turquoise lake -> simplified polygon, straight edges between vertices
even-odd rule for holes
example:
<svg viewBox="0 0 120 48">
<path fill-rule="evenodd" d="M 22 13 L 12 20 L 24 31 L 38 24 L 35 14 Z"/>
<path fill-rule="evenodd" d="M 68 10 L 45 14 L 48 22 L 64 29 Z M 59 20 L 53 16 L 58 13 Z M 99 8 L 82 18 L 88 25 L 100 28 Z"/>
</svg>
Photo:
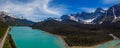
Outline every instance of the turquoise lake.
<svg viewBox="0 0 120 48">
<path fill-rule="evenodd" d="M 17 45 L 18 48 L 66 48 L 65 45 L 64 41 L 59 37 L 45 32 L 41 30 L 33 29 L 30 27 L 19 26 L 15 26 L 11 28 L 10 34 L 12 35 L 13 39 L 14 40 L 16 45 Z"/>
<path fill-rule="evenodd" d="M 104 44 L 97 47 L 98 48 L 120 48 L 120 46 L 115 46 L 120 43 L 120 42 L 119 38 L 118 40 L 114 40 L 110 42 L 108 42 Z"/>
</svg>

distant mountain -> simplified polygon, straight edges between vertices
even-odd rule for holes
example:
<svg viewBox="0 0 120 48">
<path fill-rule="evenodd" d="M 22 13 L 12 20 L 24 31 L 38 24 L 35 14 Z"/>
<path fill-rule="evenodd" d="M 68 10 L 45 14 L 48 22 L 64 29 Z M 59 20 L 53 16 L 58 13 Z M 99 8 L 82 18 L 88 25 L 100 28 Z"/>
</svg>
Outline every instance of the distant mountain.
<svg viewBox="0 0 120 48">
<path fill-rule="evenodd" d="M 83 28 L 91 29 L 95 30 L 93 29 L 104 29 L 102 28 L 107 29 L 119 29 L 120 28 L 119 24 L 120 26 L 120 13 L 119 15 L 120 11 L 120 4 L 117 4 L 111 7 L 107 10 L 103 10 L 102 8 L 98 8 L 94 11 L 96 12 L 89 13 L 85 12 L 75 14 L 65 15 L 61 16 L 61 18 L 59 19 L 53 19 L 55 20 L 52 19 L 52 21 L 51 21 L 51 19 L 48 19 L 46 20 L 48 21 L 50 22 L 49 23 L 48 22 L 45 21 L 39 22 L 37 25 L 37 23 L 32 26 L 37 26 L 35 27 L 39 26 L 43 26 L 43 24 L 39 24 L 39 23 L 43 23 L 43 22 L 47 24 L 51 24 L 52 24 L 54 23 L 50 23 L 51 22 L 53 21 L 56 20 L 58 22 L 59 22 L 60 27 L 61 26 L 65 24 L 69 25 L 72 26 L 70 25 Z"/>
<path fill-rule="evenodd" d="M 35 22 L 30 21 L 26 19 L 22 19 L 14 17 L 11 16 L 6 13 L 1 11 L 0 14 L 0 22 L 4 22 L 10 25 L 19 25 L 17 26 L 21 25 L 26 26 L 27 25 L 31 25 L 35 23 Z"/>
<path fill-rule="evenodd" d="M 105 12 L 106 11 L 101 8 L 98 8 L 94 11 L 96 12 L 89 13 L 85 12 L 74 14 L 67 15 L 63 15 L 61 18 L 63 22 L 68 22 L 69 20 L 81 23 L 86 24 L 93 24 L 94 22 L 93 21 L 97 18 L 104 14 Z"/>
<path fill-rule="evenodd" d="M 111 24 L 120 22 L 120 13 L 119 15 L 120 11 L 120 4 L 117 4 L 111 7 L 101 16 L 95 19 L 94 21 L 97 25 L 97 23 L 102 24 Z"/>
<path fill-rule="evenodd" d="M 119 29 L 120 28 L 119 23 L 120 25 L 120 13 L 119 15 L 120 11 L 120 4 L 117 4 L 111 7 L 107 10 L 103 10 L 102 8 L 98 8 L 94 11 L 96 12 L 89 13 L 85 12 L 75 14 L 65 15 L 61 16 L 61 18 L 59 19 L 53 19 L 61 23 L 69 24 L 73 26 L 82 27 L 82 28 L 97 29 L 104 28 L 109 29 L 110 28 L 115 29 Z M 37 24 L 36 25 L 39 25 L 39 23 L 42 23 L 40 22 Z M 47 20 L 50 22 L 52 21 Z M 44 23 L 48 24 L 47 22 Z M 52 24 L 52 23 L 48 23 L 50 24 Z M 43 22 L 45 21 L 41 21 Z M 34 25 L 35 27 L 35 23 Z M 64 24 L 60 24 L 62 25 Z"/>
<path fill-rule="evenodd" d="M 108 9 L 105 16 L 105 21 L 103 22 L 107 22 L 114 23 L 118 21 L 120 21 L 120 4 L 117 4 L 113 6 Z"/>
<path fill-rule="evenodd" d="M 66 43 L 70 46 L 94 46 L 94 45 L 103 43 L 107 41 L 113 40 L 113 38 L 109 35 L 112 34 L 120 38 L 120 13 L 119 15 L 120 11 L 120 4 L 116 4 L 118 5 L 115 5 L 111 7 L 107 10 L 103 10 L 102 8 L 98 8 L 94 11 L 96 12 L 89 13 L 85 12 L 75 14 L 65 15 L 61 16 L 61 19 L 59 19 L 49 18 L 41 22 L 35 23 L 33 26 L 32 24 L 32 28 L 43 30 L 50 33 L 55 34 L 62 36 Z"/>
<path fill-rule="evenodd" d="M 35 23 L 37 24 L 32 25 L 32 28 L 37 29 L 43 30 L 50 33 L 62 36 L 66 43 L 70 46 L 94 46 L 94 45 L 103 43 L 107 41 L 113 40 L 111 36 L 108 35 L 111 33 L 117 33 L 120 31 L 116 32 L 113 30 L 108 28 L 112 28 L 110 27 L 106 27 L 105 25 L 105 27 L 101 25 L 96 24 L 98 25 L 88 24 L 83 24 L 70 20 L 66 22 L 62 22 L 54 19 L 49 19 L 51 18 L 47 19 L 41 22 Z"/>
<path fill-rule="evenodd" d="M 85 12 L 74 14 L 67 15 L 63 15 L 61 18 L 63 22 L 69 22 L 67 21 L 71 22 L 68 20 L 70 20 L 84 24 L 104 24 L 108 23 L 106 24 L 111 23 L 119 22 L 120 20 L 120 4 L 117 4 L 111 7 L 107 10 L 103 10 L 102 8 L 98 8 L 94 11 L 96 12 L 89 13 Z"/>
</svg>

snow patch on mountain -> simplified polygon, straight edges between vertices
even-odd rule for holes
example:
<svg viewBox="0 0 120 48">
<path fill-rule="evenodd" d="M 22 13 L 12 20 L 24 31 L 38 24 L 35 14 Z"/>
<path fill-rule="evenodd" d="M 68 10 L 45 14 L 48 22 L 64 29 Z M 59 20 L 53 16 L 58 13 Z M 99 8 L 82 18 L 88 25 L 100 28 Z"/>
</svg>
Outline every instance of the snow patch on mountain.
<svg viewBox="0 0 120 48">
<path fill-rule="evenodd" d="M 112 22 L 115 22 L 117 18 L 117 15 L 116 17 L 114 6 L 112 9 L 114 10 L 112 10 L 114 18 Z"/>
<path fill-rule="evenodd" d="M 88 23 L 92 22 L 95 18 L 91 19 L 83 20 L 83 21 Z"/>
<path fill-rule="evenodd" d="M 74 17 L 76 16 L 73 16 L 69 15 L 70 19 L 74 21 L 78 22 L 80 21 L 76 18 Z"/>
</svg>

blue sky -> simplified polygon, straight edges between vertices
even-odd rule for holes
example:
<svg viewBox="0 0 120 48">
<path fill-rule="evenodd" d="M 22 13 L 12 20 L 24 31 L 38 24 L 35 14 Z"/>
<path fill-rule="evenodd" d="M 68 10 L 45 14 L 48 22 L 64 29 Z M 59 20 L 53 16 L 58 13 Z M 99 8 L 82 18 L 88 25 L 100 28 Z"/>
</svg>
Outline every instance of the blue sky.
<svg viewBox="0 0 120 48">
<path fill-rule="evenodd" d="M 83 12 L 94 12 L 96 8 L 99 8 L 100 7 L 106 10 L 109 7 L 115 4 L 120 3 L 120 0 L 0 0 L 0 4 L 1 8 L 0 6 L 0 11 L 5 11 L 15 15 L 18 17 L 22 16 L 30 20 L 35 21 L 40 21 L 45 19 L 49 17 L 57 18 L 61 18 L 59 17 L 65 14 L 68 14 L 81 12 L 85 11 Z"/>
</svg>

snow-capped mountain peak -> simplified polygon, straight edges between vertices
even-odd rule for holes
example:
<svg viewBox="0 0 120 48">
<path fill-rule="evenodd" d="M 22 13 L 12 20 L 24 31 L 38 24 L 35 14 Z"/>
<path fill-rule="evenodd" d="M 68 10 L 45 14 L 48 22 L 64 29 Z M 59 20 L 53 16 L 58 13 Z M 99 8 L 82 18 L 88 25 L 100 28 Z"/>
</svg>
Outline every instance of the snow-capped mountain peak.
<svg viewBox="0 0 120 48">
<path fill-rule="evenodd" d="M 76 16 L 73 16 L 69 15 L 70 19 L 74 21 L 78 22 L 80 21 L 76 18 L 74 17 Z"/>
<path fill-rule="evenodd" d="M 119 21 L 120 21 L 120 4 L 117 4 L 109 8 L 107 9 L 109 10 L 103 10 L 102 8 L 98 8 L 95 10 L 96 11 L 91 13 L 85 12 L 80 13 L 69 15 L 65 15 L 61 17 L 62 21 L 69 21 L 70 23 L 70 20 L 78 22 L 84 24 L 102 24 L 111 23 L 115 23 Z"/>
<path fill-rule="evenodd" d="M 104 11 L 102 8 L 98 8 L 94 11 L 97 13 L 105 13 L 105 9 Z"/>
</svg>

